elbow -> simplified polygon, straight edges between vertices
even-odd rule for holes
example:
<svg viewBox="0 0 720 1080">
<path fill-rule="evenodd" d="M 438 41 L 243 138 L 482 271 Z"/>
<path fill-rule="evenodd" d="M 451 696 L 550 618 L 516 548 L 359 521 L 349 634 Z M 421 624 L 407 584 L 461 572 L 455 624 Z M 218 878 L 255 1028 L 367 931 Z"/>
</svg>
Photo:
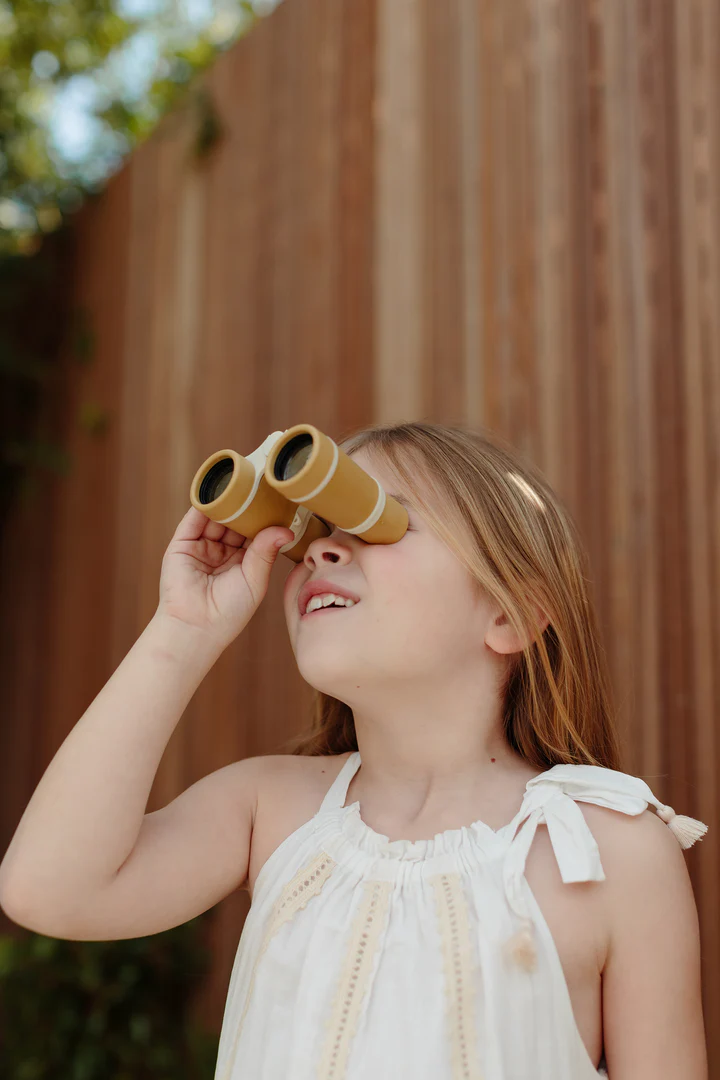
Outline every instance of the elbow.
<svg viewBox="0 0 720 1080">
<path fill-rule="evenodd" d="M 40 910 L 25 898 L 5 886 L 0 891 L 0 908 L 10 921 L 25 929 L 45 936 L 59 938 L 67 938 L 64 925 L 57 912 L 53 915 L 46 910 Z"/>
</svg>

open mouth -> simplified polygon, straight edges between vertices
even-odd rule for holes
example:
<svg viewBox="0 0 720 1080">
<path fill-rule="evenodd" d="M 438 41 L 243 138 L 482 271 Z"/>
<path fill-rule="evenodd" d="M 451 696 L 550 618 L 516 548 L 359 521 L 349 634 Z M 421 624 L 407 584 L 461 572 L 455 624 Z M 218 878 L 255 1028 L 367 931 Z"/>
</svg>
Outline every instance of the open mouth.
<svg viewBox="0 0 720 1080">
<path fill-rule="evenodd" d="M 323 614 L 331 612 L 339 612 L 351 610 L 349 607 L 329 605 L 326 607 L 317 608 L 310 612 L 307 612 L 301 615 L 300 622 L 315 615 Z M 353 605 L 353 607 L 357 606 L 357 603 Z"/>
</svg>

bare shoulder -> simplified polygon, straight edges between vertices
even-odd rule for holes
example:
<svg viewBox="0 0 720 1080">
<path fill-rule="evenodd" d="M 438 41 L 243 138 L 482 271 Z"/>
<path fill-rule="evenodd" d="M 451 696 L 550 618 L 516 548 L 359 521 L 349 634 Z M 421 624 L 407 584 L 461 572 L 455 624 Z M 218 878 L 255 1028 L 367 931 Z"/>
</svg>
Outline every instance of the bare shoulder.
<svg viewBox="0 0 720 1080">
<path fill-rule="evenodd" d="M 351 751 L 336 755 L 303 755 L 283 754 L 259 756 L 255 760 L 257 802 L 253 826 L 247 887 L 252 897 L 254 890 L 254 883 L 261 868 L 276 848 L 317 813 L 329 788 L 350 755 Z"/>
<path fill-rule="evenodd" d="M 352 751 L 337 755 L 322 755 L 276 754 L 258 756 L 253 759 L 258 780 L 259 801 L 262 796 L 271 797 L 282 791 L 287 794 L 289 789 L 296 795 L 302 797 L 305 793 L 312 799 L 319 792 L 325 793 Z"/>
<path fill-rule="evenodd" d="M 626 870 L 630 869 L 638 874 L 669 871 L 668 869 L 684 867 L 685 863 L 681 846 L 669 827 L 652 811 L 648 809 L 637 815 L 631 815 L 593 804 L 577 802 L 598 845 L 607 877 L 609 869 Z"/>
<path fill-rule="evenodd" d="M 629 815 L 596 805 L 577 802 L 597 843 L 605 876 L 604 893 L 611 908 L 620 918 L 634 908 L 651 907 L 661 895 L 665 902 L 674 900 L 686 910 L 692 901 L 692 890 L 682 847 L 669 827 L 652 811 L 647 809 L 638 815 Z"/>
</svg>

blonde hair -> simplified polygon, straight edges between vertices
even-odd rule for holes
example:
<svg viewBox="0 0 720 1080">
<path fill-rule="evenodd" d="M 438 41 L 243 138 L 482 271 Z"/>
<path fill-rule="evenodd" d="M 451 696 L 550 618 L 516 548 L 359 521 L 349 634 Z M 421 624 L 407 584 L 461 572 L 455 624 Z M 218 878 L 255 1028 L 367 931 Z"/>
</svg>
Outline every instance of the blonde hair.
<svg viewBox="0 0 720 1080">
<path fill-rule="evenodd" d="M 388 467 L 400 486 L 398 490 L 412 502 L 440 539 L 457 555 L 475 582 L 502 610 L 526 643 L 521 651 L 510 655 L 500 690 L 504 731 L 508 744 L 533 766 L 547 768 L 559 763 L 593 764 L 618 769 L 620 756 L 605 656 L 600 642 L 596 616 L 589 594 L 587 555 L 574 522 L 541 473 L 496 434 L 453 425 L 418 421 L 365 427 L 337 444 L 349 455 L 361 448 Z M 337 755 L 358 748 L 352 709 L 345 703 L 316 690 L 310 727 L 283 746 L 297 756 Z M 540 633 L 536 604 L 551 621 Z"/>
</svg>

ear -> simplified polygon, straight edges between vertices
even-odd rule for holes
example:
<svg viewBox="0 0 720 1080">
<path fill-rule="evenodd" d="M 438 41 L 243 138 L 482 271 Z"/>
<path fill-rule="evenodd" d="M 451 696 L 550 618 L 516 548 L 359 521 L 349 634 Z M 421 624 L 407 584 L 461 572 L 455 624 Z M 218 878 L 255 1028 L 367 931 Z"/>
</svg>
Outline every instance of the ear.
<svg viewBox="0 0 720 1080">
<path fill-rule="evenodd" d="M 519 652 L 532 642 L 533 638 L 529 632 L 523 635 L 516 633 L 504 612 L 496 608 L 491 617 L 485 638 L 485 643 L 496 652 L 502 654 L 508 654 Z M 550 621 L 538 604 L 534 605 L 537 626 L 541 634 L 546 629 Z"/>
</svg>

